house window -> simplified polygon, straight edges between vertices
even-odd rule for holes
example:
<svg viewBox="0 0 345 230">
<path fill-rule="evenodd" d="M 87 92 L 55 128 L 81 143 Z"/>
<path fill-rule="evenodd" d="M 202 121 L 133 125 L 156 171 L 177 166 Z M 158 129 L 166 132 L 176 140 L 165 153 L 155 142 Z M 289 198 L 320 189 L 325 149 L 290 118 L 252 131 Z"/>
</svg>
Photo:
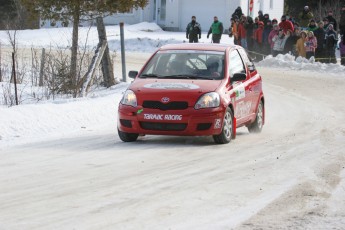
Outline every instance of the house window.
<svg viewBox="0 0 345 230">
<path fill-rule="evenodd" d="M 270 0 L 270 9 L 273 9 L 273 0 Z"/>
</svg>

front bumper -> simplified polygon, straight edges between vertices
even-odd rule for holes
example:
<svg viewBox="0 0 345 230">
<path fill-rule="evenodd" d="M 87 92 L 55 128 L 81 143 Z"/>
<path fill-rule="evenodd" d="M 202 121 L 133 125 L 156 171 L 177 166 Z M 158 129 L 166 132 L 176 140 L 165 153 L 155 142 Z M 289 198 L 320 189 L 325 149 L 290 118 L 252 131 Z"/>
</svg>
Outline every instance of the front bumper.
<svg viewBox="0 0 345 230">
<path fill-rule="evenodd" d="M 222 130 L 225 108 L 220 107 L 207 109 L 202 109 L 196 110 L 190 107 L 184 110 L 175 110 L 163 111 L 155 109 L 137 108 L 120 104 L 118 114 L 118 128 L 121 132 L 155 135 L 167 135 L 190 136 L 203 136 L 216 135 L 220 134 Z"/>
</svg>

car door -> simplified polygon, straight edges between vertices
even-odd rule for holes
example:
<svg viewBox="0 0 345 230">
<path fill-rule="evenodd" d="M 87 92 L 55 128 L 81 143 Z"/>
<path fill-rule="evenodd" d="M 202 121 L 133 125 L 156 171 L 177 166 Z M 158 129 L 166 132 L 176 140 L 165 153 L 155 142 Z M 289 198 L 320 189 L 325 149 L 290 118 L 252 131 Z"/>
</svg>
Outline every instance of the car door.
<svg viewBox="0 0 345 230">
<path fill-rule="evenodd" d="M 250 59 L 244 49 L 238 49 L 240 55 L 245 65 L 247 73 L 248 78 L 247 81 L 248 87 L 249 93 L 248 91 L 249 96 L 248 100 L 251 100 L 252 102 L 251 110 L 249 116 L 254 117 L 256 116 L 256 112 L 257 108 L 259 102 L 262 89 L 262 81 L 261 77 L 256 69 L 254 64 Z"/>
<path fill-rule="evenodd" d="M 252 102 L 250 99 L 250 89 L 248 84 L 248 80 L 250 77 L 247 72 L 247 69 L 237 49 L 235 49 L 229 52 L 229 64 L 228 69 L 230 78 L 232 78 L 235 73 L 245 73 L 247 76 L 246 80 L 242 81 L 232 82 L 235 95 L 233 100 L 234 108 L 234 114 L 237 120 L 237 127 L 244 123 L 248 121 L 250 118 L 249 116 L 252 109 Z"/>
</svg>

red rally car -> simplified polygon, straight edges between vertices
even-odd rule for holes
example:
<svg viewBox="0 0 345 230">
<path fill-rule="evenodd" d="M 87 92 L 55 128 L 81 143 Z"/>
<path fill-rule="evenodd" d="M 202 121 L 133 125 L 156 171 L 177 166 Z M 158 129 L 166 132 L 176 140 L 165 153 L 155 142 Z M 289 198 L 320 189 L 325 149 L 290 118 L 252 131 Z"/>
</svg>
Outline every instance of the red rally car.
<svg viewBox="0 0 345 230">
<path fill-rule="evenodd" d="M 118 133 L 121 140 L 125 142 L 136 141 L 139 135 L 167 135 L 190 136 L 213 136 L 214 141 L 220 144 L 229 143 L 236 135 L 236 127 L 246 126 L 250 132 L 261 132 L 265 119 L 265 102 L 262 87 L 262 79 L 243 47 L 233 45 L 221 44 L 207 44 L 195 43 L 193 44 L 173 44 L 163 46 L 154 53 L 139 72 L 135 71 L 130 71 L 128 76 L 135 79 L 125 92 L 118 108 Z"/>
</svg>

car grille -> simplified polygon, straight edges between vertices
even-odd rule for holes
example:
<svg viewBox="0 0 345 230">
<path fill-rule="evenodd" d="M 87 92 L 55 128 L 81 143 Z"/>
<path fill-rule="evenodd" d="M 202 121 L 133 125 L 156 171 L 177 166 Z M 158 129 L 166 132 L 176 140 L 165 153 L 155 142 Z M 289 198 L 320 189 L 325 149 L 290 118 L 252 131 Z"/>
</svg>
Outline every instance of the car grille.
<svg viewBox="0 0 345 230">
<path fill-rule="evenodd" d="M 147 122 L 140 122 L 140 124 L 141 128 L 147 130 L 164 131 L 182 131 L 186 129 L 187 125 L 186 123 L 165 123 Z"/>
<path fill-rule="evenodd" d="M 144 101 L 142 107 L 143 105 L 143 108 L 157 109 L 165 111 L 166 110 L 183 110 L 188 108 L 188 103 L 183 101 L 178 101 L 170 102 L 165 104 L 159 101 Z"/>
</svg>

